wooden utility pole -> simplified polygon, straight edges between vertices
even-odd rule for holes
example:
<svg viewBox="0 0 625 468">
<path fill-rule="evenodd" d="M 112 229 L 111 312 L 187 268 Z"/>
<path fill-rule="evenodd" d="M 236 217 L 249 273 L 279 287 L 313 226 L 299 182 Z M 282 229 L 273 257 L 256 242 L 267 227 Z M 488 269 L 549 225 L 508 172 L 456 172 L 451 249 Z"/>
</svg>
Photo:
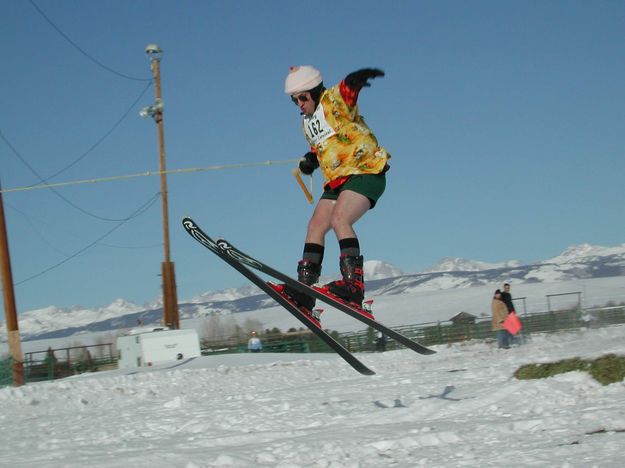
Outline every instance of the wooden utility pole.
<svg viewBox="0 0 625 468">
<path fill-rule="evenodd" d="M 24 385 L 23 357 L 19 332 L 11 266 L 6 225 L 1 188 L 0 183 L 0 266 L 2 281 L 3 299 L 8 340 L 9 352 L 13 361 L 13 384 L 16 386 Z"/>
<path fill-rule="evenodd" d="M 175 329 L 179 329 L 179 318 L 174 264 L 170 258 L 170 249 L 168 213 L 167 187 L 163 119 L 163 103 L 161 97 L 160 66 L 162 51 L 158 45 L 152 43 L 145 48 L 149 57 L 155 81 L 155 103 L 144 111 L 142 115 L 151 115 L 157 124 L 159 151 L 159 155 L 163 224 L 163 232 L 165 257 L 161 267 L 163 294 L 163 318 L 165 325 Z"/>
</svg>

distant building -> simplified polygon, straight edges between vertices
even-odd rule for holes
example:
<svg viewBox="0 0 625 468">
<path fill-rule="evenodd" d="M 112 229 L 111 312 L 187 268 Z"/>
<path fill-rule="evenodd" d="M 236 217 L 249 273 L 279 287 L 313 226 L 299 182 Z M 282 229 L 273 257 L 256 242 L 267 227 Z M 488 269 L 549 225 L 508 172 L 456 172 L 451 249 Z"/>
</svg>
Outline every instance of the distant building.
<svg viewBox="0 0 625 468">
<path fill-rule="evenodd" d="M 450 320 L 454 325 L 458 325 L 475 324 L 476 320 L 477 317 L 469 313 L 465 312 L 460 312 L 460 313 L 451 318 Z"/>
</svg>

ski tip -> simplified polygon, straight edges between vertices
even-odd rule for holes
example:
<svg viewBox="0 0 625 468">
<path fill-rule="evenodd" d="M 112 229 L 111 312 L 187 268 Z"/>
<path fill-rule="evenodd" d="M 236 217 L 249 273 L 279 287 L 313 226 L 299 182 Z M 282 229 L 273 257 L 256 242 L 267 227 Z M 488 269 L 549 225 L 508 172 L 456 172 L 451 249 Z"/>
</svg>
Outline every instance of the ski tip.
<svg viewBox="0 0 625 468">
<path fill-rule="evenodd" d="M 195 222 L 191 217 L 187 216 L 185 216 L 184 218 L 183 216 L 181 223 L 185 229 L 189 230 L 190 229 L 196 229 L 197 227 L 196 223 Z"/>
</svg>

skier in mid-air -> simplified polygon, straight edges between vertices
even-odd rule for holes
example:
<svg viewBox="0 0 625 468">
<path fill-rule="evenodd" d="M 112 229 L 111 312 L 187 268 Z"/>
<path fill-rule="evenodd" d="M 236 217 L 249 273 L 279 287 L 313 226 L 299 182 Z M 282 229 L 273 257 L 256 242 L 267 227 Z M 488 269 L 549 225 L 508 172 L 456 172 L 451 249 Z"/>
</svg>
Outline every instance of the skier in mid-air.
<svg viewBox="0 0 625 468">
<path fill-rule="evenodd" d="M 384 72 L 374 68 L 362 69 L 349 74 L 338 84 L 328 89 L 324 87 L 322 75 L 315 67 L 306 66 L 291 67 L 285 81 L 285 92 L 299 108 L 303 118 L 302 127 L 310 149 L 299 162 L 299 168 L 302 173 L 309 175 L 319 166 L 325 179 L 324 190 L 309 222 L 302 256 L 297 269 L 299 281 L 308 285 L 316 283 L 320 276 L 325 246 L 325 235 L 330 229 L 334 230 L 340 249 L 339 263 L 342 279 L 326 284 L 327 291 L 347 302 L 355 303 L 360 307 L 364 298 L 363 258 L 353 225 L 369 210 L 374 207 L 385 189 L 389 155 L 385 149 L 378 145 L 377 139 L 365 123 L 358 110 L 357 99 L 362 88 L 370 86 L 369 80 L 384 76 Z M 312 312 L 316 299 L 286 286 L 283 291 L 300 306 Z"/>
</svg>

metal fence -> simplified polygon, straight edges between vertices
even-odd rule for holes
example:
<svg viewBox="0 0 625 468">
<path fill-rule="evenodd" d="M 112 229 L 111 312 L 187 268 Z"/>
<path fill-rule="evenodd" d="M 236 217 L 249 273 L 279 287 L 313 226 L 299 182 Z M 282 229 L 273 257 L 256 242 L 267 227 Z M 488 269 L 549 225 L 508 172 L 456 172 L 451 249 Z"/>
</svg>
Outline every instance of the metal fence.
<svg viewBox="0 0 625 468">
<path fill-rule="evenodd" d="M 25 383 L 56 379 L 85 372 L 91 372 L 116 367 L 117 359 L 113 352 L 113 347 L 112 343 L 74 347 L 25 353 L 23 365 Z M 12 372 L 13 362 L 11 357 L 0 362 L 0 387 L 14 384 Z"/>
<path fill-rule="evenodd" d="M 522 336 L 543 332 L 550 333 L 564 330 L 606 326 L 613 324 L 625 323 L 625 306 L 617 306 L 587 309 L 574 308 L 570 310 L 554 311 L 519 315 L 523 325 Z M 494 339 L 494 333 L 491 328 L 491 317 L 478 318 L 470 322 L 441 321 L 392 327 L 396 331 L 426 346 L 451 343 L 475 339 L 484 340 Z M 263 352 L 332 352 L 331 349 L 309 331 L 263 336 Z M 393 340 L 387 339 L 381 342 L 376 330 L 371 328 L 354 332 L 332 334 L 351 352 L 366 352 L 401 349 L 401 345 Z M 246 344 L 234 339 L 230 341 L 203 342 L 203 354 L 233 353 L 246 352 Z"/>
<path fill-rule="evenodd" d="M 541 332 L 549 333 L 566 330 L 586 328 L 594 328 L 625 323 L 625 307 L 621 306 L 584 309 L 578 309 L 518 315 L 523 325 L 523 336 Z M 494 333 L 491 329 L 491 317 L 486 318 L 475 318 L 474 322 L 456 323 L 449 321 L 443 321 L 412 325 L 392 327 L 396 331 L 426 346 L 451 343 L 475 339 L 494 339 Z M 372 351 L 379 350 L 378 336 L 374 330 L 370 329 L 357 332 L 343 333 L 340 337 L 346 348 L 353 352 Z M 400 344 L 392 340 L 385 340 L 385 350 L 399 349 L 403 347 Z"/>
<path fill-rule="evenodd" d="M 283 353 L 333 352 L 331 348 L 315 335 L 311 332 L 307 330 L 293 332 L 265 334 L 260 336 L 263 345 L 262 352 L 271 353 Z M 242 341 L 238 337 L 225 340 L 201 340 L 202 355 L 207 355 L 233 353 L 242 353 L 247 352 L 247 341 Z M 338 332 L 333 332 L 334 339 L 340 339 Z"/>
<path fill-rule="evenodd" d="M 12 385 L 13 381 L 13 360 L 9 357 L 0 361 L 0 387 L 6 386 L 8 385 Z"/>
</svg>

